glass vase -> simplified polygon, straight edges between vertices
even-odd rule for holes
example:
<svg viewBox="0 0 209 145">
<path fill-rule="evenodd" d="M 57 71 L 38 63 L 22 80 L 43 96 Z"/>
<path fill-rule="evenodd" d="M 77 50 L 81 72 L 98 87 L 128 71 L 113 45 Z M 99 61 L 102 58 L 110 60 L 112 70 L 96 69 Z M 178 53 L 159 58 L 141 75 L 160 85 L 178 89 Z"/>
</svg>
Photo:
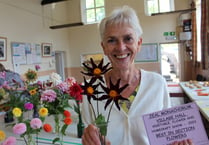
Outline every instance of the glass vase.
<svg viewBox="0 0 209 145">
<path fill-rule="evenodd" d="M 101 145 L 107 145 L 106 141 L 107 129 L 108 123 L 100 123 L 98 124 L 99 123 L 95 124 L 99 131 L 99 136 Z"/>
<path fill-rule="evenodd" d="M 79 121 L 77 125 L 77 137 L 80 138 L 81 138 L 83 134 L 84 128 L 85 127 L 83 122 L 81 118 L 81 116 L 79 116 Z"/>
</svg>

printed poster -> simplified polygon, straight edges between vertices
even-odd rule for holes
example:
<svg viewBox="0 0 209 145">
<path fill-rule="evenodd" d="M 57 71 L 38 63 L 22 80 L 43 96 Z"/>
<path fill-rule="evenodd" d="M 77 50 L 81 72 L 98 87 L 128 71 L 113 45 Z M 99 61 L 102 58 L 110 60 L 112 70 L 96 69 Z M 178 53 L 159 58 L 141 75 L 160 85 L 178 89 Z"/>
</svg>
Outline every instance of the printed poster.
<svg viewBox="0 0 209 145">
<path fill-rule="evenodd" d="M 207 135 L 202 121 L 198 107 L 195 102 L 185 104 L 160 111 L 144 115 L 143 118 L 145 126 L 148 136 L 150 144 L 151 145 L 169 145 L 175 141 L 178 141 L 186 139 L 192 139 L 195 145 L 209 145 L 209 143 Z"/>
</svg>

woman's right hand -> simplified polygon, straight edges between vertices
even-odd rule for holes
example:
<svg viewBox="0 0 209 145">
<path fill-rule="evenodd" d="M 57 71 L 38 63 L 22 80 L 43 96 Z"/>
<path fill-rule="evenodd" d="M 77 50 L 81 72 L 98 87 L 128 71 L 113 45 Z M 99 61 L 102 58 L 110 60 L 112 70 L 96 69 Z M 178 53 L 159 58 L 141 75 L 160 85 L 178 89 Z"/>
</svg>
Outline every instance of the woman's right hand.
<svg viewBox="0 0 209 145">
<path fill-rule="evenodd" d="M 88 127 L 84 129 L 84 132 L 82 138 L 82 144 L 85 145 L 101 145 L 99 137 L 99 129 L 95 126 L 91 124 L 89 125 L 88 126 Z M 110 143 L 111 142 L 107 141 L 107 145 L 110 145 Z"/>
<path fill-rule="evenodd" d="M 188 140 L 176 141 L 171 145 L 194 145 L 191 139 L 186 139 Z"/>
</svg>

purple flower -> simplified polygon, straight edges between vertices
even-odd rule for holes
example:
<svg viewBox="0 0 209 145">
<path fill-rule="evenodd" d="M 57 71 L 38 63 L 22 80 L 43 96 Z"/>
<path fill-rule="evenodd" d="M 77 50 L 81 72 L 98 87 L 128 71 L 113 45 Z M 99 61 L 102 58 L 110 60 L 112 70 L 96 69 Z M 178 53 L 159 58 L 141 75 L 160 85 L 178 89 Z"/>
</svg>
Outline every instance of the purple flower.
<svg viewBox="0 0 209 145">
<path fill-rule="evenodd" d="M 39 129 L 42 125 L 42 121 L 38 118 L 33 118 L 30 123 L 31 128 L 35 129 Z"/>
<path fill-rule="evenodd" d="M 41 68 L 40 67 L 39 65 L 35 65 L 36 72 L 37 71 Z"/>
<path fill-rule="evenodd" d="M 45 90 L 41 95 L 41 100 L 44 101 L 50 102 L 54 102 L 57 96 L 55 91 L 50 89 L 49 90 Z"/>
<path fill-rule="evenodd" d="M 0 72 L 0 78 L 1 78 L 5 79 L 6 77 L 6 72 L 4 71 L 2 72 Z"/>
<path fill-rule="evenodd" d="M 33 104 L 28 102 L 29 103 L 25 103 L 24 106 L 24 108 L 27 110 L 32 110 L 34 106 Z"/>
<path fill-rule="evenodd" d="M 68 92 L 69 88 L 67 82 L 63 82 L 59 83 L 56 87 L 62 91 L 63 92 Z"/>
<path fill-rule="evenodd" d="M 16 145 L 17 141 L 15 137 L 11 136 L 7 138 L 1 145 Z"/>
<path fill-rule="evenodd" d="M 16 124 L 13 128 L 13 133 L 19 135 L 20 135 L 26 132 L 27 128 L 25 123 L 18 123 L 20 124 Z"/>
</svg>

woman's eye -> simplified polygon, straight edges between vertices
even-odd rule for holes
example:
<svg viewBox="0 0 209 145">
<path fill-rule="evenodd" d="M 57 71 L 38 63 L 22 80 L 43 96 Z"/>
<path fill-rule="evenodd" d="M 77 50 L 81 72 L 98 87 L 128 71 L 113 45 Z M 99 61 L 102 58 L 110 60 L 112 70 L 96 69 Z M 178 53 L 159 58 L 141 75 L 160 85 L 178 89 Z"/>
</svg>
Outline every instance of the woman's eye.
<svg viewBox="0 0 209 145">
<path fill-rule="evenodd" d="M 133 40 L 132 37 L 128 36 L 124 38 L 125 43 L 126 42 L 129 42 Z"/>
<path fill-rule="evenodd" d="M 114 43 L 115 41 L 115 39 L 110 39 L 106 41 L 109 43 Z"/>
</svg>

